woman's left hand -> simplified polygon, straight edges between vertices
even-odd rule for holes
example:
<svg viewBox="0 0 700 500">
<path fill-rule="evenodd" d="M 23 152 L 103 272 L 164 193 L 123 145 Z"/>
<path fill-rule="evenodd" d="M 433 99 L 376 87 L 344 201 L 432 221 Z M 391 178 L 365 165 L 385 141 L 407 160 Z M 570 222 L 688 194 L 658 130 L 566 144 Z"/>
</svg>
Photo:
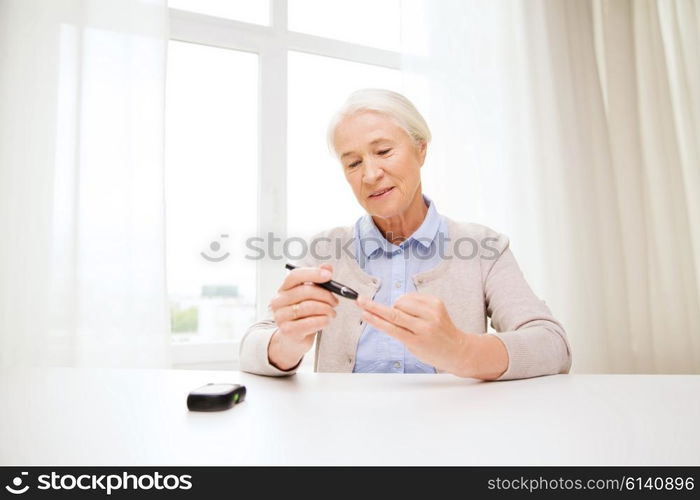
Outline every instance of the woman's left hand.
<svg viewBox="0 0 700 500">
<path fill-rule="evenodd" d="M 470 363 L 478 335 L 463 332 L 454 325 L 443 302 L 438 298 L 414 292 L 403 295 L 396 300 L 393 307 L 388 307 L 363 297 L 358 297 L 357 304 L 363 309 L 362 319 L 382 331 L 402 342 L 412 354 L 424 362 L 451 373 L 462 376 L 471 376 Z"/>
</svg>

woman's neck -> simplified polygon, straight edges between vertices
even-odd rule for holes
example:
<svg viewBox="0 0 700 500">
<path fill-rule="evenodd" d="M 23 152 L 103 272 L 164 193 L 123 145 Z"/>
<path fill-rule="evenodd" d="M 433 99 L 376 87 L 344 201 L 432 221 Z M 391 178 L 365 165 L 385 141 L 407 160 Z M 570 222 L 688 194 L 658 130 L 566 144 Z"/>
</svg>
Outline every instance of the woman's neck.
<svg viewBox="0 0 700 500">
<path fill-rule="evenodd" d="M 423 198 L 421 190 L 419 189 L 410 204 L 407 210 L 402 214 L 390 217 L 386 217 L 373 216 L 373 221 L 383 236 L 391 243 L 397 245 L 404 241 L 408 238 L 418 229 L 425 219 L 428 208 Z"/>
</svg>

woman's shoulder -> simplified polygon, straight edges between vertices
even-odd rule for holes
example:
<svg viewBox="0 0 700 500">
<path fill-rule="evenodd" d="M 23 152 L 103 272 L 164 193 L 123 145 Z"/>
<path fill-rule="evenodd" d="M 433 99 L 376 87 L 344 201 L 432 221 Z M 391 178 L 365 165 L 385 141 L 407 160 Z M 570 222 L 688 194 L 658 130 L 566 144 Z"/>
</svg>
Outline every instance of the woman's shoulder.
<svg viewBox="0 0 700 500">
<path fill-rule="evenodd" d="M 446 216 L 443 216 L 447 222 L 450 239 L 467 238 L 471 238 L 479 240 L 491 239 L 506 243 L 507 244 L 508 238 L 506 235 L 498 231 L 493 228 L 483 224 L 472 222 L 459 221 Z"/>
<path fill-rule="evenodd" d="M 472 222 L 467 222 L 446 218 L 449 226 L 448 233 L 449 245 L 448 243 L 447 254 L 456 255 L 459 251 L 459 255 L 471 255 L 472 257 L 479 256 L 479 260 L 482 264 L 482 271 L 487 273 L 491 266 L 487 262 L 494 262 L 509 249 L 510 244 L 509 239 L 506 235 L 486 225 Z M 467 258 L 465 262 L 471 260 Z"/>
<path fill-rule="evenodd" d="M 311 236 L 310 240 L 318 240 L 329 239 L 333 240 L 342 239 L 352 239 L 354 235 L 354 225 L 345 225 L 343 226 L 336 226 L 328 228 L 318 231 Z"/>
<path fill-rule="evenodd" d="M 332 263 L 341 259 L 354 258 L 352 243 L 354 239 L 354 226 L 335 226 L 314 232 L 310 232 L 311 236 L 306 236 L 300 237 L 303 241 L 301 256 L 294 256 L 289 258 L 297 265 L 302 266 L 310 266 L 314 267 L 324 263 Z"/>
</svg>

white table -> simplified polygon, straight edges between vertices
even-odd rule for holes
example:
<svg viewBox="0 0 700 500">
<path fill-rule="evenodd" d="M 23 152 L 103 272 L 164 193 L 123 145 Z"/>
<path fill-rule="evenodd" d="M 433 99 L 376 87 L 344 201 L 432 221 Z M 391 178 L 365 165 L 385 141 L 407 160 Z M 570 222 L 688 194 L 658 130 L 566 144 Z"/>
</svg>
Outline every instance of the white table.
<svg viewBox="0 0 700 500">
<path fill-rule="evenodd" d="M 235 372 L 208 371 L 55 369 L 37 374 L 0 372 L 0 465 L 162 465 L 306 464 L 603 465 L 700 465 L 700 376 L 662 375 L 563 375 L 504 382 L 482 382 L 445 375 L 335 374 L 306 373 L 286 378 L 270 378 Z M 225 412 L 197 413 L 186 410 L 188 391 L 209 382 L 245 383 L 249 392 L 246 401 Z"/>
</svg>

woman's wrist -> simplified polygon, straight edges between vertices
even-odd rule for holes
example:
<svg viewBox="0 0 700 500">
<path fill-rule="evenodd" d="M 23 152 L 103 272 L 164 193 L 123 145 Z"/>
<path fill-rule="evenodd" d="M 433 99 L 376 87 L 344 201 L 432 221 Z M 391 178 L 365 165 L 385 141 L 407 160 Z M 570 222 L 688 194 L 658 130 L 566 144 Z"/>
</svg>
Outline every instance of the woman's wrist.
<svg viewBox="0 0 700 500">
<path fill-rule="evenodd" d="M 509 361 L 507 349 L 501 340 L 494 335 L 485 334 L 465 333 L 465 340 L 462 344 L 460 355 L 461 362 L 457 371 L 455 374 L 462 377 L 475 378 L 486 380 L 494 380 L 499 378 L 507 370 Z"/>
<path fill-rule="evenodd" d="M 294 368 L 300 363 L 301 359 L 305 353 L 299 349 L 285 341 L 284 336 L 280 335 L 279 329 L 272 336 L 268 345 L 268 361 L 277 368 L 283 371 L 288 371 Z"/>
</svg>

